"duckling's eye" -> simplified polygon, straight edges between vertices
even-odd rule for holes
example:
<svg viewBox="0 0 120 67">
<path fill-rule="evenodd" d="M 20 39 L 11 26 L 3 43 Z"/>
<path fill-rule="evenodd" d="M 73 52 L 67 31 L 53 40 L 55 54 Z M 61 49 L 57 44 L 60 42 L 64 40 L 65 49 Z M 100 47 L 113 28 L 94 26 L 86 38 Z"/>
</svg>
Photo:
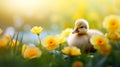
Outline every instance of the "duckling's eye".
<svg viewBox="0 0 120 67">
<path fill-rule="evenodd" d="M 82 28 L 84 28 L 84 26 L 79 27 Z"/>
</svg>

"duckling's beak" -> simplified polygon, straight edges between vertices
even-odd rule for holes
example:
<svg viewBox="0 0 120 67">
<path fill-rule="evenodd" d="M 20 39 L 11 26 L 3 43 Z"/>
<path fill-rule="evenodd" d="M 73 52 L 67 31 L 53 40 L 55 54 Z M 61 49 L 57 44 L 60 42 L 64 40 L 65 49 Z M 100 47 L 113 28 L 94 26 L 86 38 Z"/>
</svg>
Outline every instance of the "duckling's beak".
<svg viewBox="0 0 120 67">
<path fill-rule="evenodd" d="M 78 29 L 79 28 L 75 28 L 72 33 L 72 34 L 80 32 L 78 30 Z"/>
</svg>

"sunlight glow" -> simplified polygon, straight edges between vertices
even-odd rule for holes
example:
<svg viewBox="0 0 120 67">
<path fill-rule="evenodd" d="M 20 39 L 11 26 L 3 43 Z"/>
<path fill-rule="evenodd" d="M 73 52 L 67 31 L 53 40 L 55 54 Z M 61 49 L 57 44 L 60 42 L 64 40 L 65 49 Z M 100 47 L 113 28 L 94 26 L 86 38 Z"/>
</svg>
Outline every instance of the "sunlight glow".
<svg viewBox="0 0 120 67">
<path fill-rule="evenodd" d="M 31 9 L 35 8 L 36 4 L 37 6 L 39 1 L 40 2 L 42 0 L 9 0 L 9 4 L 14 7 L 23 9 L 27 9 L 28 7 L 28 9 L 33 8 Z"/>
<path fill-rule="evenodd" d="M 5 2 L 6 4 L 6 6 L 7 10 L 13 12 L 11 13 L 24 14 L 22 15 L 26 14 L 29 14 L 30 15 L 36 11 L 39 7 L 42 7 L 39 5 L 42 5 L 44 0 L 9 0 Z"/>
<path fill-rule="evenodd" d="M 15 14 L 20 15 L 21 15 L 29 17 L 35 17 L 39 19 L 42 19 L 50 14 L 50 12 L 58 10 L 55 8 L 58 6 L 55 6 L 59 4 L 55 4 L 58 2 L 54 0 L 53 1 L 45 0 L 7 0 L 3 2 L 5 3 L 3 4 L 5 7 L 6 11 L 7 11 L 12 14 L 17 15 Z"/>
</svg>

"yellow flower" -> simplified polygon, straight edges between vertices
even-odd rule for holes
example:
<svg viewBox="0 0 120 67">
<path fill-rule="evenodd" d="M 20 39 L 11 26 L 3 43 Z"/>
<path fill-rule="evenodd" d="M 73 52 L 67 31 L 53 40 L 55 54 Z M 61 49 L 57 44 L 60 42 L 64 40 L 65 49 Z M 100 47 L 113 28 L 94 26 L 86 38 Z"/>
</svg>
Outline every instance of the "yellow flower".
<svg viewBox="0 0 120 67">
<path fill-rule="evenodd" d="M 56 35 L 57 39 L 58 39 L 58 43 L 61 44 L 66 42 L 66 38 L 64 36 L 60 35 Z"/>
<path fill-rule="evenodd" d="M 0 47 L 5 47 L 7 45 L 8 41 L 5 39 L 0 39 Z"/>
<path fill-rule="evenodd" d="M 99 52 L 104 55 L 109 55 L 111 51 L 111 45 L 106 45 L 106 47 L 99 49 Z"/>
<path fill-rule="evenodd" d="M 1 28 L 0 29 L 0 34 L 2 34 L 2 32 L 3 32 Z"/>
<path fill-rule="evenodd" d="M 5 36 L 4 37 L 0 39 L 0 47 L 5 47 L 7 45 L 11 38 L 12 37 L 7 35 Z"/>
<path fill-rule="evenodd" d="M 83 63 L 80 61 L 75 61 L 72 65 L 72 67 L 83 67 Z"/>
<path fill-rule="evenodd" d="M 72 51 L 69 53 L 73 56 L 76 56 L 81 55 L 80 49 L 76 47 L 72 47 L 70 51 Z"/>
<path fill-rule="evenodd" d="M 70 49 L 72 48 L 68 47 L 66 47 L 60 51 L 62 51 L 62 53 L 69 55 L 70 53 Z"/>
<path fill-rule="evenodd" d="M 77 56 L 81 55 L 80 49 L 76 47 L 66 47 L 60 51 L 62 51 L 62 53 L 73 56 Z"/>
<path fill-rule="evenodd" d="M 23 45 L 22 47 L 21 54 L 24 55 L 25 50 L 30 46 L 27 45 Z"/>
<path fill-rule="evenodd" d="M 63 36 L 69 36 L 73 30 L 74 29 L 68 28 L 64 30 L 63 30 L 61 34 Z"/>
<path fill-rule="evenodd" d="M 54 36 L 49 36 L 45 38 L 42 42 L 44 47 L 45 47 L 49 50 L 55 50 L 58 46 L 58 41 L 56 37 Z"/>
<path fill-rule="evenodd" d="M 107 16 L 104 20 L 103 23 L 103 27 L 107 29 L 105 30 L 107 30 L 111 32 L 120 31 L 120 17 L 113 15 L 109 15 L 111 16 Z"/>
<path fill-rule="evenodd" d="M 93 35 L 90 40 L 90 41 L 94 47 L 95 48 L 102 54 L 106 55 L 110 55 L 109 54 L 111 50 L 111 46 L 109 44 L 108 39 L 101 35 Z"/>
<path fill-rule="evenodd" d="M 18 46 L 19 45 L 19 41 L 13 40 L 10 45 L 12 47 Z"/>
<path fill-rule="evenodd" d="M 41 27 L 36 26 L 32 28 L 31 31 L 33 34 L 37 34 L 38 35 L 42 32 L 43 28 Z"/>
<path fill-rule="evenodd" d="M 120 34 L 118 32 L 115 32 L 111 33 L 106 33 L 105 36 L 110 39 L 115 40 L 119 39 L 120 37 L 119 36 Z"/>
<path fill-rule="evenodd" d="M 93 35 L 90 40 L 91 44 L 93 45 L 95 49 L 98 49 L 106 46 L 107 43 L 108 45 L 108 39 L 105 37 L 101 35 Z"/>
<path fill-rule="evenodd" d="M 30 46 L 26 48 L 23 54 L 23 57 L 27 59 L 39 58 L 40 57 L 42 53 L 40 49 L 36 47 Z"/>
</svg>

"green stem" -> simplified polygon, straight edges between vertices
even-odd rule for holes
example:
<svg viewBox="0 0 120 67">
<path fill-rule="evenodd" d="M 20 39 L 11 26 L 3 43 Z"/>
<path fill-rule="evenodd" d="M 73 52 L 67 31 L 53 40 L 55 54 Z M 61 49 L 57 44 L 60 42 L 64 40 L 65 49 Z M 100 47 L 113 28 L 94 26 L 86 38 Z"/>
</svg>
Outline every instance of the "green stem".
<svg viewBox="0 0 120 67">
<path fill-rule="evenodd" d="M 39 36 L 41 35 L 36 35 L 38 36 L 39 44 L 40 48 L 42 48 L 41 40 Z"/>
<path fill-rule="evenodd" d="M 39 45 L 40 44 L 41 46 L 41 40 L 38 34 Z"/>
</svg>

